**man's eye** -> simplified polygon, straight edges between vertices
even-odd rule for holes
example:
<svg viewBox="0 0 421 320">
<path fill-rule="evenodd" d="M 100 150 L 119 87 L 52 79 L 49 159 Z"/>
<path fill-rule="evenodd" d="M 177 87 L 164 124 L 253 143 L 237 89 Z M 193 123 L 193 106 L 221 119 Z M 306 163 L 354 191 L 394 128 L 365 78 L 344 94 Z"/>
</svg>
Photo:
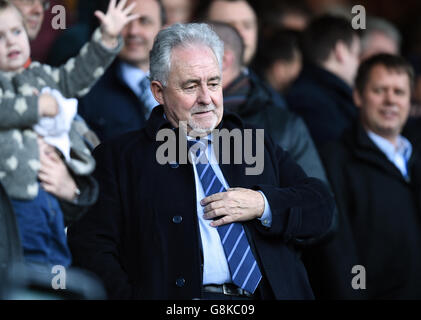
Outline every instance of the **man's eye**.
<svg viewBox="0 0 421 320">
<path fill-rule="evenodd" d="M 16 29 L 14 30 L 13 31 L 14 36 L 15 35 L 19 35 L 21 33 L 21 29 Z"/>
<path fill-rule="evenodd" d="M 147 17 L 141 17 L 139 20 L 140 24 L 144 26 L 148 26 L 153 24 L 153 20 Z"/>
</svg>

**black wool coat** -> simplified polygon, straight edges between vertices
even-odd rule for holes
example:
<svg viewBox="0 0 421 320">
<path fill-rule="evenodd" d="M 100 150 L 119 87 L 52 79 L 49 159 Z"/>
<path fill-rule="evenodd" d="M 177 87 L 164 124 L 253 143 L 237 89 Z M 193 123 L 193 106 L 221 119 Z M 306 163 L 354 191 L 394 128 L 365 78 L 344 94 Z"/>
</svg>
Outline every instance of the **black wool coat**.
<svg viewBox="0 0 421 320">
<path fill-rule="evenodd" d="M 103 280 L 110 298 L 117 299 L 190 299 L 201 297 L 202 271 L 201 247 L 196 204 L 194 172 L 191 164 L 174 163 L 161 165 L 156 160 L 157 149 L 163 142 L 156 141 L 156 133 L 163 128 L 171 128 L 170 124 L 163 116 L 163 109 L 160 105 L 154 109 L 145 128 L 101 145 L 93 152 L 98 164 L 95 174 L 100 186 L 99 202 L 81 220 L 68 229 L 68 237 L 75 265 L 91 270 Z M 301 168 L 292 161 L 290 157 L 270 140 L 265 138 L 264 145 L 264 170 L 261 175 L 245 175 L 246 164 L 219 164 L 229 186 L 257 189 L 263 191 L 271 207 L 273 219 L 271 228 L 266 228 L 257 219 L 243 224 L 252 249 L 264 278 L 258 289 L 262 298 L 293 299 L 312 299 L 313 295 L 305 270 L 295 244 L 323 233 L 329 228 L 334 205 L 333 198 L 324 183 L 317 179 L 307 177 Z M 219 127 L 231 130 L 235 128 L 244 129 L 243 122 L 234 114 L 225 114 Z"/>
</svg>

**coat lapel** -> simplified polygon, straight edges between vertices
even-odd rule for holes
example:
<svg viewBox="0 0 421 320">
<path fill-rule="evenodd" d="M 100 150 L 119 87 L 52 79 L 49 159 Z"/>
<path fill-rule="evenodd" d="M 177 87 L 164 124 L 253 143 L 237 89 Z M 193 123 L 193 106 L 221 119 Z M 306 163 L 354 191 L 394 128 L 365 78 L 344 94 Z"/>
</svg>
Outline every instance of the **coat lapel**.
<svg viewBox="0 0 421 320">
<path fill-rule="evenodd" d="M 354 151 L 353 152 L 356 157 L 360 159 L 364 162 L 369 164 L 385 172 L 389 175 L 407 184 L 407 182 L 399 170 L 386 156 L 370 139 L 367 134 L 365 130 L 359 122 L 356 128 L 353 137 L 349 136 L 345 140 L 347 144 L 352 144 L 357 146 L 349 149 Z"/>
</svg>

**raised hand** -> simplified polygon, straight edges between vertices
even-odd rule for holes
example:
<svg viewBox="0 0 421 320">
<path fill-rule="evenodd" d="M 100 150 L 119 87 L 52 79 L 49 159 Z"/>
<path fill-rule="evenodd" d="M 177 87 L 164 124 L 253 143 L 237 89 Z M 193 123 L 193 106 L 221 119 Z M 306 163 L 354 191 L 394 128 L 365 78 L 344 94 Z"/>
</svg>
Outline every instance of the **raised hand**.
<svg viewBox="0 0 421 320">
<path fill-rule="evenodd" d="M 136 4 L 135 2 L 132 3 L 126 7 L 125 7 L 127 0 L 121 0 L 116 6 L 116 0 L 110 0 L 106 14 L 100 11 L 95 11 L 95 16 L 100 20 L 101 24 L 101 28 L 103 36 L 103 41 L 106 44 L 111 44 L 111 42 L 114 42 L 124 27 L 130 22 L 135 19 L 139 18 L 140 14 L 131 14 Z"/>
</svg>

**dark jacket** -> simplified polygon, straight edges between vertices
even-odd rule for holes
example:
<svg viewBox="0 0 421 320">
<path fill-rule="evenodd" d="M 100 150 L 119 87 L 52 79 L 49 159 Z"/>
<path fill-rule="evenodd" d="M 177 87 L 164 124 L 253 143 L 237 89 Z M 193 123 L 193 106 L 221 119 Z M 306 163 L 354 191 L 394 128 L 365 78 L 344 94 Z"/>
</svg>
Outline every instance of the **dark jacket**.
<svg viewBox="0 0 421 320">
<path fill-rule="evenodd" d="M 421 156 L 419 150 L 415 149 L 408 165 L 411 181 L 407 182 L 397 168 L 369 138 L 360 124 L 348 132 L 341 141 L 328 146 L 321 153 L 337 202 L 339 213 L 338 231 L 336 237 L 329 243 L 314 251 L 313 267 L 308 267 L 311 281 L 316 297 L 325 298 L 416 299 L 421 299 L 421 210 Z M 351 284 L 352 278 L 357 275 L 350 273 L 354 265 L 363 265 L 366 270 L 366 290 L 353 290 Z"/>
<path fill-rule="evenodd" d="M 98 274 L 105 284 L 110 298 L 167 299 L 187 299 L 200 298 L 202 281 L 200 241 L 196 203 L 193 165 L 176 163 L 161 165 L 156 161 L 157 148 L 164 142 L 156 142 L 156 133 L 163 128 L 171 128 L 170 124 L 163 116 L 163 107 L 155 107 L 145 129 L 124 135 L 115 140 L 100 145 L 94 152 L 98 165 L 95 175 L 100 183 L 100 199 L 87 215 L 69 229 L 68 238 L 75 264 Z M 245 231 L 264 277 L 262 284 L 258 289 L 263 298 L 272 297 L 279 299 L 311 299 L 313 295 L 305 270 L 295 246 L 295 239 L 317 236 L 329 227 L 332 214 L 333 200 L 326 186 L 318 179 L 308 178 L 298 165 L 267 137 L 264 142 L 264 172 L 259 175 L 245 175 L 245 164 L 221 164 L 220 167 L 229 185 L 263 190 L 271 207 L 273 222 L 271 228 L 265 228 L 257 219 L 244 223 Z M 241 121 L 236 115 L 226 113 L 219 127 L 231 130 L 235 128 L 245 129 Z"/>
<path fill-rule="evenodd" d="M 120 69 L 120 62 L 117 58 L 101 78 L 86 96 L 79 100 L 78 112 L 84 119 L 92 130 L 97 134 L 99 139 L 102 141 L 115 137 L 121 134 L 143 128 L 146 122 L 144 112 L 144 107 L 136 95 L 123 80 Z"/>
<path fill-rule="evenodd" d="M 224 108 L 239 115 L 243 121 L 252 125 L 257 128 L 265 129 L 275 142 L 290 154 L 293 159 L 301 166 L 308 176 L 315 177 L 327 182 L 325 173 L 318 154 L 305 124 L 301 118 L 290 112 L 283 106 L 279 106 L 273 98 L 273 94 L 257 76 L 248 76 L 241 73 L 224 91 Z"/>
<path fill-rule="evenodd" d="M 353 102 L 351 87 L 338 77 L 329 71 L 313 65 L 305 65 L 300 75 L 289 90 L 286 96 L 289 109 L 301 116 L 306 123 L 314 142 L 319 150 L 326 142 L 339 140 L 345 130 L 351 126 L 353 122 L 357 117 L 357 109 Z"/>
<path fill-rule="evenodd" d="M 407 122 L 403 131 L 403 135 L 407 137 L 408 137 L 413 144 L 418 147 L 421 147 L 421 117 L 410 117 Z"/>
</svg>

